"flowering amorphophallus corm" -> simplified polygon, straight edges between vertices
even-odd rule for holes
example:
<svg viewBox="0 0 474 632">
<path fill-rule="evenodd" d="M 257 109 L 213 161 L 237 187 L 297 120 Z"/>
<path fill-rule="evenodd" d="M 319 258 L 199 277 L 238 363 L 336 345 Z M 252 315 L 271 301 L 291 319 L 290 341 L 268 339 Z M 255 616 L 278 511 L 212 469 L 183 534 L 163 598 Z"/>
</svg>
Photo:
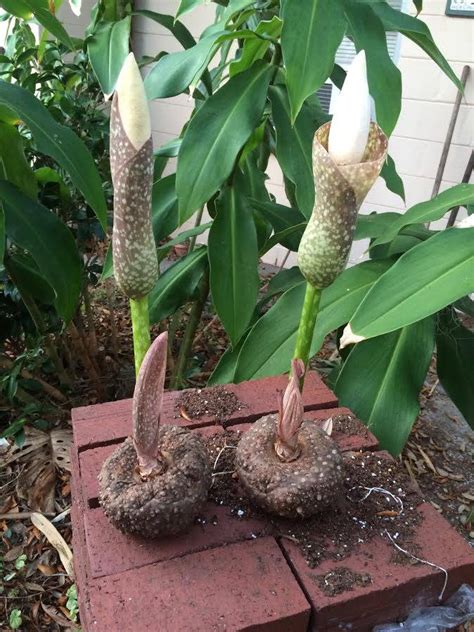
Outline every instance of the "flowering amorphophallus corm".
<svg viewBox="0 0 474 632">
<path fill-rule="evenodd" d="M 257 420 L 241 438 L 236 451 L 236 463 L 238 476 L 248 496 L 258 505 L 270 513 L 290 518 L 311 516 L 330 504 L 341 489 L 343 478 L 342 457 L 336 445 L 327 432 L 312 421 L 304 421 L 304 408 L 299 384 L 305 370 L 302 360 L 293 360 L 291 377 L 283 397 L 280 402 L 278 415 L 268 415 Z"/>
<path fill-rule="evenodd" d="M 339 97 L 338 107 L 331 122 L 325 124 L 316 131 L 313 143 L 313 170 L 316 193 L 314 210 L 301 240 L 298 253 L 299 268 L 307 281 L 307 287 L 294 356 L 303 360 L 307 365 L 322 290 L 331 284 L 345 268 L 353 240 L 359 208 L 378 176 L 386 159 L 388 139 L 376 123 L 370 123 L 370 99 L 367 82 L 365 55 L 362 50 L 355 59 L 348 72 Z"/>
<path fill-rule="evenodd" d="M 113 97 L 110 128 L 110 160 L 114 194 L 114 221 L 112 245 L 115 277 L 118 285 L 130 300 L 134 343 L 136 373 L 150 344 L 148 309 L 148 295 L 158 279 L 158 260 L 151 220 L 151 205 L 153 166 L 153 151 L 150 118 L 143 82 L 133 52 L 127 58 L 121 70 Z"/>
<path fill-rule="evenodd" d="M 206 448 L 199 435 L 184 428 L 170 425 L 160 425 L 160 419 L 166 370 L 167 346 L 167 332 L 158 336 L 146 354 L 140 369 L 134 392 L 132 412 L 133 420 L 133 436 L 120 445 L 104 463 L 99 477 L 100 489 L 100 502 L 108 518 L 121 531 L 150 538 L 179 533 L 190 527 L 206 500 L 211 481 L 211 472 Z"/>
</svg>

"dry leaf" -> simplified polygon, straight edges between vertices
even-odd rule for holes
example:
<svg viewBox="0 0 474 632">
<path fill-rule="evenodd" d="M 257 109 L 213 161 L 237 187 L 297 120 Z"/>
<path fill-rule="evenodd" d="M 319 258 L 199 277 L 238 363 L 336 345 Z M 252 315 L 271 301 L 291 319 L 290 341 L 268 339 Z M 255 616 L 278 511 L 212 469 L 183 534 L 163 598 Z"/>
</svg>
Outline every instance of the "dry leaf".
<svg viewBox="0 0 474 632">
<path fill-rule="evenodd" d="M 53 606 L 48 606 L 41 602 L 41 606 L 45 613 L 56 623 L 60 626 L 72 630 L 78 630 L 77 626 L 74 625 L 72 621 L 65 617 L 58 609 Z"/>
<path fill-rule="evenodd" d="M 332 417 L 331 417 L 324 421 L 325 422 L 321 425 L 324 432 L 329 436 L 331 436 L 333 431 L 333 421 Z"/>
<path fill-rule="evenodd" d="M 74 577 L 73 562 L 73 556 L 71 550 L 66 542 L 54 525 L 44 516 L 39 513 L 32 514 L 31 520 L 35 527 L 39 529 L 50 543 L 57 551 L 66 572 L 72 579 Z"/>
</svg>

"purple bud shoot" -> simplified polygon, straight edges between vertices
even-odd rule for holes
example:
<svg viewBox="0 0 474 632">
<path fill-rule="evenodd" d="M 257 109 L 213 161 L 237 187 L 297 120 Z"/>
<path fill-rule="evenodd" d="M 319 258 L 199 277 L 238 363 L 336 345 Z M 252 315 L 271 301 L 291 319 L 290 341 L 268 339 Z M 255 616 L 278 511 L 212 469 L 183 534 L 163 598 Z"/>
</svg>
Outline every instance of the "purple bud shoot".
<svg viewBox="0 0 474 632">
<path fill-rule="evenodd" d="M 284 394 L 279 403 L 278 428 L 277 434 L 278 436 L 275 446 L 275 450 L 280 458 L 285 461 L 290 461 L 295 459 L 299 456 L 298 441 L 298 432 L 303 421 L 304 409 L 302 397 L 300 389 L 300 381 L 304 374 L 305 368 L 303 361 L 296 358 L 292 360 L 292 368 L 290 380 Z"/>
</svg>

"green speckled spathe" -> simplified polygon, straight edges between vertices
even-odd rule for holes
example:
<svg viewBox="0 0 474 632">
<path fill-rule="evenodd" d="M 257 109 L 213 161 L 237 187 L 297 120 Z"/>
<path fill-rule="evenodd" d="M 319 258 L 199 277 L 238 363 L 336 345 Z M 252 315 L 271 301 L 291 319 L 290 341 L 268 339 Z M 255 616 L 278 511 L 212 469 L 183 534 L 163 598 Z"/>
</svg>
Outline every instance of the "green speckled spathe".
<svg viewBox="0 0 474 632">
<path fill-rule="evenodd" d="M 359 209 L 364 199 L 380 173 L 387 155 L 388 139 L 376 123 L 371 124 L 368 142 L 362 162 L 350 165 L 337 165 L 332 159 L 327 150 L 330 122 L 317 129 L 313 143 L 313 169 L 316 192 L 316 198 L 314 210 L 300 243 L 298 254 L 298 262 L 302 273 L 310 284 L 321 289 L 330 285 L 345 268 L 352 243 Z"/>
</svg>

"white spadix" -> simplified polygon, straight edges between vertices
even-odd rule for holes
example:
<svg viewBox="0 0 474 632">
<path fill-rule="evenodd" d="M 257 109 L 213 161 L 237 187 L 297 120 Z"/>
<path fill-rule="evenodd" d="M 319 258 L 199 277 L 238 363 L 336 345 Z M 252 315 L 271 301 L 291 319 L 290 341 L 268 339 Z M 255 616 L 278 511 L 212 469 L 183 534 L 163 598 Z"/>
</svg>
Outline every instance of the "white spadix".
<svg viewBox="0 0 474 632">
<path fill-rule="evenodd" d="M 123 64 L 115 89 L 118 99 L 118 105 L 121 121 L 126 134 L 129 140 L 138 151 L 151 136 L 151 126 L 148 102 L 146 96 L 143 82 L 137 62 L 133 53 L 130 53 Z"/>
<path fill-rule="evenodd" d="M 368 86 L 365 51 L 361 50 L 355 57 L 347 73 L 342 89 L 339 94 L 329 132 L 328 151 L 335 163 L 341 165 L 360 163 L 364 154 L 369 136 L 371 104 Z"/>
</svg>

